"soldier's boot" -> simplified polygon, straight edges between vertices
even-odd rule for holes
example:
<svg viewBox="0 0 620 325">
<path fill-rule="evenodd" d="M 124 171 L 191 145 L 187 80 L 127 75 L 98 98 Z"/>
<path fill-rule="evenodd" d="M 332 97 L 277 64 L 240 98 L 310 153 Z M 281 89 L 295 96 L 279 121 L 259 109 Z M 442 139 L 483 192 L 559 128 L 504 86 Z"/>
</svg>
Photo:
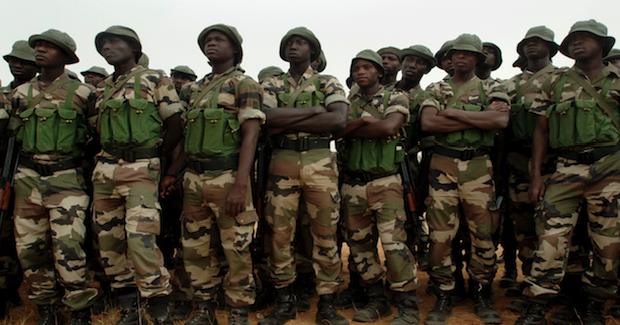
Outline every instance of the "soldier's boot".
<svg viewBox="0 0 620 325">
<path fill-rule="evenodd" d="M 474 312 L 483 323 L 488 324 L 502 324 L 502 319 L 500 313 L 495 309 L 493 305 L 491 285 L 484 285 L 478 282 L 470 281 L 470 290 L 473 294 L 472 298 L 474 301 Z"/>
<path fill-rule="evenodd" d="M 361 276 L 356 272 L 350 272 L 350 280 L 348 288 L 340 292 L 334 300 L 334 308 L 339 309 L 346 309 L 354 307 L 358 309 L 366 305 L 369 301 L 368 296 L 365 290 L 361 285 Z"/>
<path fill-rule="evenodd" d="M 515 285 L 517 278 L 518 274 L 516 260 L 516 251 L 512 249 L 505 249 L 504 253 L 505 265 L 505 270 L 503 276 L 499 279 L 499 284 L 501 288 L 509 288 Z"/>
<path fill-rule="evenodd" d="M 452 306 L 458 306 L 462 305 L 467 298 L 468 293 L 465 287 L 465 282 L 462 271 L 458 268 L 453 274 L 455 281 L 455 289 L 451 292 Z"/>
<path fill-rule="evenodd" d="M 620 318 L 620 298 L 619 296 L 611 306 L 610 305 L 609 311 L 609 315 L 613 317 L 614 318 Z"/>
<path fill-rule="evenodd" d="M 53 304 L 47 305 L 38 305 L 38 310 L 40 317 L 40 321 L 39 319 L 38 325 L 60 325 L 64 323 L 64 321 L 62 317 L 59 313 L 57 306 Z"/>
<path fill-rule="evenodd" d="M 246 305 L 242 307 L 231 307 L 230 311 L 230 315 L 228 319 L 228 324 L 231 325 L 250 325 L 249 318 L 248 320 L 249 309 Z"/>
<path fill-rule="evenodd" d="M 523 297 L 523 291 L 527 286 L 527 284 L 523 282 L 520 283 L 515 285 L 511 287 L 506 290 L 505 296 L 510 297 Z"/>
<path fill-rule="evenodd" d="M 297 310 L 296 298 L 292 290 L 291 286 L 279 289 L 276 289 L 277 296 L 276 301 L 276 305 L 270 314 L 263 319 L 257 324 L 261 325 L 282 325 L 288 322 L 288 321 L 296 318 Z"/>
<path fill-rule="evenodd" d="M 512 311 L 519 313 L 524 313 L 527 309 L 529 305 L 529 301 L 525 298 L 521 297 L 511 301 L 507 307 L 509 309 Z"/>
<path fill-rule="evenodd" d="M 121 307 L 120 318 L 116 325 L 136 325 L 141 324 L 141 317 L 139 309 L 138 298 L 138 292 L 136 288 L 135 290 L 129 291 L 122 294 L 117 297 L 119 303 Z"/>
<path fill-rule="evenodd" d="M 384 291 L 384 285 L 382 280 L 380 280 L 368 287 L 367 292 L 369 299 L 369 303 L 365 305 L 365 307 L 357 311 L 352 320 L 359 322 L 374 322 L 383 317 L 386 317 L 392 314 L 391 308 L 388 302 L 387 297 Z"/>
<path fill-rule="evenodd" d="M 186 319 L 190 316 L 192 309 L 192 303 L 189 301 L 180 300 L 176 300 L 173 305 L 171 310 L 170 311 L 170 315 L 173 321 L 181 321 Z"/>
<path fill-rule="evenodd" d="M 263 281 L 261 286 L 257 288 L 256 296 L 254 304 L 249 306 L 249 312 L 256 312 L 264 309 L 274 304 L 276 297 L 276 290 L 272 283 L 267 281 Z"/>
<path fill-rule="evenodd" d="M 215 312 L 216 306 L 212 301 L 202 301 L 198 303 L 197 302 L 194 316 L 185 325 L 218 325 Z"/>
<path fill-rule="evenodd" d="M 551 313 L 549 320 L 552 324 L 563 325 L 577 325 L 581 324 L 580 315 L 581 304 L 585 304 L 585 300 L 581 299 L 575 299 L 560 309 Z"/>
<path fill-rule="evenodd" d="M 435 290 L 437 299 L 433 308 L 427 315 L 424 322 L 427 325 L 446 325 L 449 317 L 452 315 L 452 304 L 451 293 L 442 291 L 439 288 L 435 287 Z"/>
<path fill-rule="evenodd" d="M 550 307 L 548 302 L 541 301 L 528 299 L 528 305 L 527 309 L 520 318 L 516 321 L 515 325 L 546 325 L 548 324 L 545 318 L 545 316 Z"/>
<path fill-rule="evenodd" d="M 595 300 L 590 296 L 587 302 L 584 307 L 582 314 L 582 319 L 584 324 L 593 325 L 605 325 L 606 321 L 603 314 L 605 305 L 605 300 Z"/>
<path fill-rule="evenodd" d="M 170 296 L 162 296 L 160 297 L 149 298 L 149 315 L 153 324 L 156 325 L 173 325 L 172 317 L 171 319 L 168 309 L 170 302 Z"/>
<path fill-rule="evenodd" d="M 315 322 L 318 325 L 349 325 L 348 321 L 337 313 L 333 306 L 333 301 L 336 295 L 334 294 L 330 294 L 326 295 L 321 295 L 317 306 L 318 310 L 316 315 Z"/>
<path fill-rule="evenodd" d="M 85 308 L 78 311 L 72 311 L 69 325 L 87 325 L 91 324 L 91 313 L 90 308 Z"/>
<path fill-rule="evenodd" d="M 309 311 L 311 307 L 309 299 L 316 295 L 316 284 L 314 281 L 314 273 L 298 273 L 297 278 L 293 285 L 295 289 L 295 295 L 297 299 L 297 308 L 298 312 L 302 312 Z"/>
<path fill-rule="evenodd" d="M 391 325 L 416 325 L 420 324 L 420 313 L 416 298 L 415 291 L 410 292 L 393 292 L 394 300 L 398 309 L 398 313 L 397 314 L 390 324 Z"/>
</svg>

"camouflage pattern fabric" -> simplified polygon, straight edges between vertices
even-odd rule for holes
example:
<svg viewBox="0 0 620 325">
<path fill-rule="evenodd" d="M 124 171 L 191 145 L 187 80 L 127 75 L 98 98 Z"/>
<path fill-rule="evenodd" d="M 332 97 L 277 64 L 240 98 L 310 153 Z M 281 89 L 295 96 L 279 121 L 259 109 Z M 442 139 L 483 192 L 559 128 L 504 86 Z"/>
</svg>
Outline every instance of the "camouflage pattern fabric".
<svg viewBox="0 0 620 325">
<path fill-rule="evenodd" d="M 486 93 L 487 103 L 481 103 L 479 91 L 477 87 L 473 88 L 469 91 L 461 93 L 459 99 L 456 103 L 476 105 L 484 104 L 485 105 L 491 102 L 495 99 L 503 100 L 509 103 L 509 98 L 503 85 L 495 80 L 489 79 L 483 81 L 483 91 Z M 455 91 L 448 82 L 450 77 L 439 82 L 431 83 L 425 91 L 425 98 L 421 105 L 422 108 L 429 106 L 436 108 L 439 111 L 446 109 L 446 106 L 449 99 L 455 95 Z M 473 78 L 480 80 L 476 75 Z"/>
</svg>

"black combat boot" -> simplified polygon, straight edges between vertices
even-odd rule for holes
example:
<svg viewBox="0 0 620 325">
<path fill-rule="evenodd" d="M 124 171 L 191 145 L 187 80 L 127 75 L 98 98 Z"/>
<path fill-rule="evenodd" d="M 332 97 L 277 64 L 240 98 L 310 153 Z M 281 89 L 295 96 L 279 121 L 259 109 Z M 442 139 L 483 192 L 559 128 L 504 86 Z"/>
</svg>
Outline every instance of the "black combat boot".
<svg viewBox="0 0 620 325">
<path fill-rule="evenodd" d="M 548 324 L 545 318 L 546 313 L 550 308 L 549 304 L 550 303 L 536 300 L 528 299 L 528 307 L 521 317 L 516 321 L 515 325 L 546 325 Z"/>
<path fill-rule="evenodd" d="M 355 313 L 353 320 L 359 322 L 374 322 L 383 317 L 386 317 L 392 314 L 391 308 L 387 300 L 387 297 L 384 291 L 384 285 L 382 279 L 367 288 L 367 291 L 369 302 L 366 306 Z"/>
<path fill-rule="evenodd" d="M 249 312 L 256 312 L 264 309 L 274 304 L 276 300 L 276 290 L 272 283 L 267 281 L 263 281 L 261 287 L 257 286 L 256 298 L 254 304 L 249 306 Z"/>
<path fill-rule="evenodd" d="M 319 299 L 318 306 L 317 304 L 318 309 L 315 320 L 315 323 L 319 325 L 349 325 L 348 321 L 337 313 L 333 306 L 333 302 L 335 298 L 336 294 L 331 294 L 327 295 L 321 295 Z"/>
<path fill-rule="evenodd" d="M 427 315 L 424 323 L 427 325 L 446 325 L 449 317 L 452 315 L 452 304 L 451 293 L 442 291 L 437 287 L 435 285 L 435 291 L 437 299 L 435 304 L 433 308 Z"/>
<path fill-rule="evenodd" d="M 416 298 L 415 291 L 410 292 L 393 292 L 394 300 L 398 309 L 398 313 L 397 314 L 390 324 L 391 325 L 416 325 L 420 324 L 420 313 Z"/>
<path fill-rule="evenodd" d="M 363 308 L 369 301 L 368 296 L 365 290 L 361 285 L 361 278 L 358 272 L 350 272 L 350 280 L 348 288 L 340 292 L 334 300 L 334 309 L 348 309 L 354 307 L 358 309 Z"/>
<path fill-rule="evenodd" d="M 605 301 L 597 299 L 595 300 L 590 296 L 588 300 L 583 307 L 582 318 L 584 324 L 593 325 L 605 325 L 606 323 L 605 317 L 603 315 L 605 305 Z"/>
<path fill-rule="evenodd" d="M 250 309 L 246 306 L 242 306 L 244 307 L 231 307 L 230 311 L 230 315 L 228 320 L 228 324 L 231 325 L 250 325 L 248 318 L 249 310 Z"/>
<path fill-rule="evenodd" d="M 186 325 L 218 325 L 215 312 L 216 306 L 212 301 L 203 301 L 197 303 L 194 316 L 190 320 Z"/>
<path fill-rule="evenodd" d="M 484 285 L 480 283 L 470 280 L 470 291 L 472 294 L 472 298 L 474 301 L 475 313 L 482 322 L 486 324 L 501 324 L 502 322 L 501 316 L 499 312 L 493 306 L 491 285 Z"/>
<path fill-rule="evenodd" d="M 49 305 L 38 305 L 38 309 L 40 318 L 38 325 L 59 325 L 65 323 L 62 317 L 59 313 L 58 308 L 53 303 Z"/>
<path fill-rule="evenodd" d="M 141 316 L 139 310 L 139 305 L 138 301 L 139 297 L 137 289 L 133 288 L 124 290 L 117 296 L 118 302 L 121 307 L 120 313 L 121 317 L 115 325 L 139 325 L 141 322 Z"/>
<path fill-rule="evenodd" d="M 452 306 L 460 306 L 464 303 L 468 296 L 468 294 L 465 286 L 465 282 L 462 271 L 457 266 L 457 270 L 453 274 L 455 281 L 455 289 L 451 292 Z"/>
<path fill-rule="evenodd" d="M 276 289 L 277 295 L 276 301 L 276 305 L 272 312 L 258 323 L 260 325 L 282 325 L 288 322 L 289 320 L 296 319 L 297 310 L 296 303 L 296 298 L 292 291 L 292 287 L 289 286 L 281 289 Z"/>
<path fill-rule="evenodd" d="M 192 305 L 191 301 L 180 300 L 176 300 L 173 305 L 171 310 L 170 311 L 170 317 L 171 317 L 173 321 L 182 321 L 188 319 L 191 313 L 192 309 Z"/>
<path fill-rule="evenodd" d="M 529 301 L 526 298 L 522 297 L 514 300 L 510 302 L 507 308 L 515 312 L 520 313 L 524 313 L 527 309 L 529 305 Z"/>
<path fill-rule="evenodd" d="M 91 313 L 90 308 L 85 308 L 78 311 L 72 311 L 71 313 L 71 317 L 69 325 L 87 325 L 91 324 Z"/>
<path fill-rule="evenodd" d="M 295 295 L 297 299 L 297 308 L 298 312 L 302 312 L 309 311 L 311 308 L 310 301 L 308 300 L 316 295 L 316 284 L 314 280 L 315 276 L 314 273 L 298 273 L 296 280 L 293 285 L 295 291 Z"/>
<path fill-rule="evenodd" d="M 571 302 L 560 309 L 551 313 L 549 320 L 552 324 L 565 325 L 580 325 L 581 323 L 580 319 L 581 317 L 580 313 L 582 309 L 582 304 L 586 303 L 584 299 L 579 299 L 576 297 Z"/>
<path fill-rule="evenodd" d="M 161 296 L 159 297 L 149 298 L 148 302 L 149 304 L 149 314 L 152 321 L 154 325 L 173 325 L 173 322 L 168 311 L 168 309 L 170 302 L 170 296 Z"/>
</svg>

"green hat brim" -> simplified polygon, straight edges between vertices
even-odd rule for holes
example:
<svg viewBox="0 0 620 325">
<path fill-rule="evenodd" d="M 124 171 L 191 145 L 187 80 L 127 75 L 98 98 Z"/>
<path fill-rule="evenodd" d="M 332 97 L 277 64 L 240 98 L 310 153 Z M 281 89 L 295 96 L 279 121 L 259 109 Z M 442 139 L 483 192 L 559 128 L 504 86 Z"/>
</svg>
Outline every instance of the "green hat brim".
<svg viewBox="0 0 620 325">
<path fill-rule="evenodd" d="M 569 53 L 568 48 L 568 44 L 571 38 L 575 33 L 580 32 L 586 32 L 598 38 L 601 42 L 603 46 L 603 57 L 607 56 L 615 43 L 615 38 L 610 36 L 602 35 L 594 33 L 589 30 L 584 30 L 578 29 L 576 30 L 572 30 L 564 39 L 560 45 L 560 52 L 566 56 L 570 58 L 574 59 Z"/>
<path fill-rule="evenodd" d="M 203 30 L 200 34 L 198 38 L 198 44 L 202 53 L 206 56 L 206 53 L 204 52 L 205 40 L 208 34 L 212 31 L 216 30 L 221 32 L 228 36 L 231 41 L 237 46 L 239 51 L 235 59 L 235 64 L 241 63 L 243 56 L 243 51 L 241 43 L 243 41 L 237 38 L 241 35 L 236 35 L 229 27 L 223 24 L 217 24 L 208 27 Z"/>
<path fill-rule="evenodd" d="M 421 52 L 415 50 L 409 49 L 402 49 L 399 55 L 400 62 L 404 62 L 404 59 L 408 56 L 416 56 L 421 58 L 427 61 L 429 66 L 427 72 L 427 74 L 431 70 L 436 66 L 438 65 L 436 58 L 433 56 L 429 56 Z"/>
<path fill-rule="evenodd" d="M 519 42 L 517 46 L 517 53 L 520 55 L 525 56 L 524 50 L 524 46 L 527 41 L 533 38 L 538 38 L 545 42 L 548 46 L 550 50 L 550 58 L 552 58 L 556 55 L 558 51 L 560 46 L 556 43 L 554 41 L 550 41 L 540 36 L 533 36 L 526 38 Z"/>
<path fill-rule="evenodd" d="M 78 63 L 79 59 L 72 49 L 71 49 L 61 42 L 53 38 L 43 35 L 37 34 L 39 35 L 32 35 L 28 40 L 30 47 L 34 48 L 37 41 L 41 40 L 46 41 L 55 45 L 64 51 L 69 57 L 65 64 L 71 64 Z"/>
<path fill-rule="evenodd" d="M 36 65 L 36 61 L 30 60 L 32 59 L 27 59 L 23 57 L 19 56 L 19 54 L 10 53 L 12 54 L 3 55 L 3 58 L 8 64 L 9 58 L 13 58 L 31 63 L 35 65 Z"/>
<path fill-rule="evenodd" d="M 503 62 L 501 49 L 495 44 L 490 42 L 483 42 L 483 49 L 485 46 L 493 48 L 496 52 L 497 53 L 495 63 L 494 61 L 494 66 L 492 67 L 492 71 L 494 71 L 498 69 L 502 64 Z"/>
<path fill-rule="evenodd" d="M 315 53 L 311 55 L 311 62 L 319 58 L 321 53 L 321 45 L 319 41 L 313 33 L 308 30 L 301 30 L 297 28 L 291 30 L 285 35 L 281 41 L 280 48 L 280 56 L 282 60 L 288 62 L 285 56 L 285 46 L 289 39 L 296 35 L 301 37 L 305 39 L 310 42 L 310 44 L 314 47 Z"/>
</svg>

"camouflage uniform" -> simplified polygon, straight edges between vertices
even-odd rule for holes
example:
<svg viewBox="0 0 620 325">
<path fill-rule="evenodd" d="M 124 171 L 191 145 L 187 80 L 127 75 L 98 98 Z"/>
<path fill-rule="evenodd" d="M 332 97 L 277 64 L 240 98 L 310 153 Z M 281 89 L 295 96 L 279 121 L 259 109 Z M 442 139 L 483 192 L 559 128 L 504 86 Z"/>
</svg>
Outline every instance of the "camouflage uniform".
<svg viewBox="0 0 620 325">
<path fill-rule="evenodd" d="M 97 155 L 97 163 L 92 175 L 94 189 L 93 210 L 101 256 L 103 260 L 106 274 L 112 278 L 111 289 L 116 290 L 138 286 L 142 297 L 149 298 L 168 295 L 171 289 L 169 281 L 170 276 L 163 264 L 163 257 L 156 243 L 156 237 L 160 232 L 160 205 L 158 199 L 158 188 L 160 177 L 160 159 L 156 153 L 149 158 L 132 159 L 127 157 L 117 157 L 118 153 L 110 154 L 111 150 L 118 149 L 134 150 L 134 148 L 106 148 Z M 112 95 L 110 99 L 134 99 L 135 95 L 135 87 L 140 86 L 140 97 L 155 105 L 158 112 L 157 118 L 163 121 L 182 110 L 182 106 L 178 103 L 178 96 L 170 79 L 165 77 L 159 72 L 151 70 L 143 70 L 137 86 L 133 76 Z M 100 106 L 109 89 L 126 79 L 128 74 L 143 67 L 137 66 L 115 79 L 113 75 L 105 79 L 96 90 L 97 99 L 96 110 L 89 114 L 89 125 L 96 127 Z M 155 145 L 161 143 L 161 138 Z"/>
<path fill-rule="evenodd" d="M 86 233 L 85 219 L 90 200 L 85 191 L 86 187 L 80 159 L 76 167 L 49 172 L 45 172 L 45 165 L 51 168 L 61 163 L 72 163 L 73 155 L 65 154 L 58 154 L 59 149 L 42 151 L 38 146 L 30 144 L 28 149 L 25 144 L 15 178 L 15 207 L 14 214 L 16 246 L 26 280 L 30 286 L 29 299 L 38 305 L 49 305 L 57 301 L 56 281 L 60 283 L 64 290 L 63 303 L 73 310 L 80 310 L 92 305 L 97 294 L 97 289 L 90 287 L 86 257 L 83 247 Z M 77 119 L 66 121 L 78 124 L 78 119 L 84 119 L 84 113 L 92 103 L 92 89 L 78 82 L 68 82 L 59 88 L 45 94 L 42 101 L 36 105 L 36 113 L 27 109 L 30 102 L 43 91 L 65 81 L 70 77 L 63 73 L 50 85 L 46 86 L 37 78 L 16 88 L 14 93 L 13 104 L 16 109 L 16 113 L 11 122 L 11 128 L 18 131 L 18 139 L 28 141 L 28 135 L 19 136 L 35 127 L 28 127 L 26 123 L 30 118 L 36 118 L 40 124 L 48 118 L 52 120 L 53 116 L 42 115 L 45 109 L 59 110 L 63 108 L 77 113 Z M 72 104 L 68 106 L 64 103 L 67 95 L 73 89 Z M 37 140 L 41 139 L 42 134 L 36 134 Z M 61 124 L 60 128 L 70 128 Z"/>
<path fill-rule="evenodd" d="M 489 147 L 474 147 L 452 148 L 443 143 L 451 133 L 436 133 L 436 146 L 431 162 L 429 177 L 429 196 L 426 200 L 427 210 L 427 220 L 430 230 L 431 251 L 429 257 L 429 274 L 443 292 L 450 292 L 455 286 L 453 274 L 455 268 L 450 251 L 451 243 L 459 228 L 459 204 L 462 205 L 471 235 L 472 254 L 467 268 L 470 278 L 484 285 L 491 285 L 497 269 L 495 262 L 495 248 L 491 237 L 498 225 L 499 214 L 495 204 L 496 196 L 493 178 L 493 167 L 488 153 Z M 478 86 L 462 93 L 456 103 L 481 106 L 491 102 L 493 98 L 509 101 L 503 86 L 495 81 L 482 82 L 478 77 L 473 77 Z M 453 82 L 449 79 L 428 85 L 422 107 L 433 107 L 440 111 L 446 109 L 447 102 L 455 93 Z M 470 150 L 471 157 L 452 158 L 441 153 L 441 147 L 456 150 Z M 488 103 L 481 102 L 480 86 L 485 94 Z M 482 132 L 495 133 L 491 130 Z"/>
<path fill-rule="evenodd" d="M 184 251 L 184 264 L 194 290 L 194 297 L 199 301 L 212 300 L 214 289 L 218 284 L 219 264 L 211 246 L 213 223 L 217 224 L 222 247 L 230 268 L 224 279 L 226 303 L 232 307 L 246 306 L 254 303 L 255 291 L 251 254 L 249 248 L 253 235 L 255 224 L 258 218 L 252 202 L 252 190 L 248 179 L 245 211 L 233 219 L 225 215 L 225 205 L 228 194 L 235 181 L 237 165 L 223 170 L 214 169 L 198 171 L 192 167 L 192 162 L 206 161 L 220 158 L 212 155 L 190 155 L 190 163 L 185 174 L 184 187 L 184 211 L 182 219 L 182 240 Z M 264 123 L 265 117 L 261 110 L 262 102 L 262 87 L 249 77 L 244 75 L 230 75 L 236 72 L 244 72 L 238 65 L 218 75 L 210 74 L 201 80 L 184 85 L 180 95 L 182 104 L 188 109 L 186 116 L 188 124 L 193 122 L 191 117 L 192 111 L 211 106 L 211 102 L 215 102 L 213 97 L 218 93 L 217 106 L 234 115 L 238 121 L 235 131 L 239 131 L 240 125 L 249 119 L 259 119 Z M 195 100 L 197 95 L 212 83 L 216 83 L 225 79 L 220 88 L 214 86 L 197 104 Z M 189 133 L 186 142 L 195 139 Z"/>
<path fill-rule="evenodd" d="M 343 198 L 342 208 L 345 225 L 348 233 L 347 239 L 351 252 L 354 268 L 361 276 L 363 285 L 367 287 L 381 280 L 386 274 L 381 265 L 377 252 L 377 236 L 372 236 L 376 231 L 381 239 L 386 258 L 388 284 L 392 291 L 401 292 L 407 292 L 414 291 L 417 287 L 417 278 L 415 260 L 407 244 L 407 234 L 405 230 L 406 215 L 404 207 L 402 179 L 400 175 L 373 175 L 372 180 L 368 181 L 346 171 L 341 190 Z M 390 92 L 381 87 L 369 102 L 364 97 L 360 92 L 350 95 L 351 107 L 349 111 L 349 119 L 356 118 L 352 110 L 357 108 L 360 117 L 373 115 L 363 108 L 370 105 L 384 116 L 393 113 L 401 113 L 409 120 L 408 100 L 404 92 L 397 90 Z M 387 107 L 384 107 L 384 96 L 389 96 Z M 366 139 L 355 139 L 355 141 L 361 141 Z"/>
<path fill-rule="evenodd" d="M 337 247 L 337 226 L 339 222 L 340 196 L 338 189 L 338 174 L 336 154 L 328 148 L 317 148 L 303 151 L 287 149 L 274 149 L 270 163 L 267 190 L 267 204 L 265 208 L 266 218 L 273 231 L 272 252 L 268 261 L 271 277 L 277 288 L 283 288 L 292 284 L 295 279 L 294 257 L 291 245 L 293 241 L 297 222 L 299 202 L 303 193 L 310 216 L 311 229 L 314 242 L 313 257 L 313 265 L 317 279 L 317 291 L 319 295 L 334 294 L 338 287 L 337 278 L 341 268 L 341 262 Z M 309 66 L 298 83 L 287 75 L 268 77 L 262 84 L 264 91 L 264 107 L 285 107 L 277 96 L 287 92 L 293 93 L 296 88 L 313 74 L 313 69 Z M 325 106 L 335 102 L 343 102 L 348 103 L 342 86 L 336 78 L 328 75 L 320 75 L 319 80 L 321 89 L 317 89 L 314 83 L 306 88 L 302 93 L 308 93 L 318 90 L 325 94 Z M 284 135 L 289 139 L 327 140 L 330 135 L 300 132 Z M 285 87 L 284 77 L 288 77 L 289 88 Z"/>
</svg>

